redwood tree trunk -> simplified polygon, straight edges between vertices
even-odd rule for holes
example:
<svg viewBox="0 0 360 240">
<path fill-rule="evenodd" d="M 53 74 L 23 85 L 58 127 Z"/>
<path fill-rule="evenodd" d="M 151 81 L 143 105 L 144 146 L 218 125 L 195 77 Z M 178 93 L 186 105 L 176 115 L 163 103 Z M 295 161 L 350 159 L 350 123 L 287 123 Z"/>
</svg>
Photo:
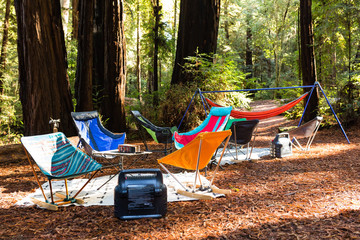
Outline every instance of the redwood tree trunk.
<svg viewBox="0 0 360 240">
<path fill-rule="evenodd" d="M 246 79 L 249 79 L 253 77 L 253 70 L 252 49 L 252 31 L 250 27 L 247 27 L 246 34 L 246 73 L 248 74 L 246 77 Z"/>
<path fill-rule="evenodd" d="M 124 30 L 123 7 L 123 1 L 105 0 L 104 37 L 104 93 L 101 105 L 101 111 L 104 117 L 109 119 L 106 126 L 112 131 L 117 132 L 124 132 L 126 129 L 125 106 L 126 67 L 126 50 Z"/>
<path fill-rule="evenodd" d="M 92 92 L 94 97 L 94 109 L 100 109 L 100 104 L 103 97 L 104 73 L 104 21 L 105 7 L 104 0 L 95 0 L 94 16 L 93 37 L 93 78 L 92 85 L 93 83 L 93 88 Z"/>
<path fill-rule="evenodd" d="M 300 0 L 300 22 L 301 44 L 301 65 L 302 69 L 303 85 L 313 85 L 317 81 L 316 72 L 316 67 L 314 53 L 314 40 L 313 35 L 312 16 L 311 12 L 312 0 Z M 318 113 L 318 102 L 319 98 L 317 89 L 313 93 L 310 99 L 309 104 L 304 116 L 304 121 L 308 121 L 316 117 Z M 304 91 L 308 91 L 308 89 L 304 89 Z"/>
<path fill-rule="evenodd" d="M 181 0 L 180 5 L 180 15 L 178 36 L 175 63 L 172 77 L 171 84 L 177 84 L 193 81 L 193 76 L 185 73 L 181 70 L 185 62 L 185 58 L 189 56 L 195 56 L 197 49 L 199 53 L 206 53 L 210 54 L 216 52 L 220 10 L 220 0 L 198 0 L 194 1 L 190 0 Z"/>
<path fill-rule="evenodd" d="M 78 39 L 79 17 L 79 0 L 72 0 L 72 32 L 72 36 L 74 39 Z"/>
<path fill-rule="evenodd" d="M 154 92 L 153 103 L 155 106 L 158 105 L 158 87 L 159 83 L 158 68 L 158 62 L 159 42 L 159 33 L 160 15 L 160 11 L 162 7 L 159 4 L 159 0 L 154 0 L 153 3 L 153 10 L 155 19 L 154 34 L 154 38 L 153 67 L 153 88 L 152 88 Z"/>
<path fill-rule="evenodd" d="M 137 84 L 137 88 L 139 96 L 138 97 L 140 101 L 142 101 L 142 97 L 141 76 L 141 71 L 140 52 L 140 12 L 140 5 L 139 1 L 141 0 L 137 0 L 137 29 L 136 48 L 136 66 Z"/>
<path fill-rule="evenodd" d="M 79 25 L 78 48 L 77 66 L 75 88 L 76 107 L 76 111 L 89 111 L 93 110 L 92 94 L 93 66 L 93 18 L 94 0 L 80 0 L 79 7 L 80 20 Z"/>
<path fill-rule="evenodd" d="M 7 0 L 6 3 L 5 15 L 4 22 L 4 26 L 2 43 L 0 59 L 0 94 L 4 93 L 3 92 L 3 74 L 5 70 L 6 66 L 6 57 L 8 38 L 9 23 L 10 11 L 10 0 Z M 1 112 L 1 108 L 0 110 Z"/>
<path fill-rule="evenodd" d="M 66 52 L 61 17 L 60 4 L 59 0 L 50 1 L 34 0 L 15 0 L 15 5 L 18 27 L 18 47 L 19 69 L 20 99 L 22 104 L 24 128 L 24 135 L 31 135 L 48 133 L 52 132 L 52 128 L 49 124 L 50 117 L 57 119 L 61 119 L 59 130 L 63 132 L 67 135 L 75 135 L 75 129 L 70 114 L 73 109 L 70 89 L 66 70 L 67 70 Z"/>
</svg>

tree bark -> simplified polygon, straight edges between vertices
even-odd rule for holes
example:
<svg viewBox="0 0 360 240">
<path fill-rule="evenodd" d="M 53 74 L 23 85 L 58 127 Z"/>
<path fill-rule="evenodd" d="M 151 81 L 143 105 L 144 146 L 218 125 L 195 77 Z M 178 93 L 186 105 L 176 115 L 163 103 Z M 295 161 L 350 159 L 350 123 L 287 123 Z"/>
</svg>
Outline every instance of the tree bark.
<svg viewBox="0 0 360 240">
<path fill-rule="evenodd" d="M 246 79 L 249 79 L 253 77 L 253 70 L 252 49 L 252 31 L 250 27 L 251 26 L 248 26 L 246 32 L 246 73 L 248 74 L 246 77 Z"/>
<path fill-rule="evenodd" d="M 195 56 L 197 49 L 199 53 L 205 53 L 210 54 L 216 52 L 218 30 L 220 13 L 220 0 L 199 0 L 195 1 L 187 0 L 181 0 L 180 5 L 180 15 L 178 36 L 175 63 L 172 77 L 171 84 L 176 84 L 190 82 L 193 80 L 193 76 L 189 74 L 185 74 L 182 70 L 182 66 L 184 66 L 186 57 L 191 56 Z"/>
<path fill-rule="evenodd" d="M 61 120 L 59 131 L 63 132 L 67 135 L 75 135 L 75 129 L 70 114 L 73 110 L 71 94 L 66 69 L 67 71 L 66 51 L 61 16 L 60 4 L 59 0 L 50 1 L 34 0 L 15 0 L 15 5 L 18 27 L 18 47 L 19 69 L 20 99 L 22 104 L 24 128 L 24 135 L 28 135 L 43 134 L 52 132 L 52 128 L 49 124 L 50 117 Z"/>
<path fill-rule="evenodd" d="M 140 14 L 140 5 L 139 1 L 141 0 L 137 0 L 137 33 L 136 46 L 137 55 L 136 66 L 137 84 L 137 88 L 139 96 L 138 97 L 140 101 L 142 101 L 141 86 L 141 72 L 140 53 Z"/>
<path fill-rule="evenodd" d="M 79 0 L 72 0 L 72 33 L 72 38 L 74 39 L 78 39 L 79 23 Z"/>
<path fill-rule="evenodd" d="M 95 0 L 94 12 L 93 41 L 93 79 L 92 83 L 93 87 L 92 91 L 94 107 L 96 110 L 101 108 L 100 104 L 101 100 L 104 96 L 104 54 L 105 47 L 104 40 L 105 29 L 104 28 L 105 9 L 105 5 L 103 0 Z"/>
<path fill-rule="evenodd" d="M 157 106 L 159 101 L 158 96 L 158 87 L 159 83 L 158 74 L 158 62 L 159 42 L 159 33 L 160 15 L 160 11 L 162 7 L 159 4 L 159 0 L 153 0 L 153 11 L 155 19 L 154 34 L 154 42 L 153 63 L 153 79 L 152 84 L 153 82 L 153 88 L 152 88 L 154 92 L 153 99 L 153 103 L 156 107 Z"/>
<path fill-rule="evenodd" d="M 311 12 L 312 0 L 300 0 L 300 13 L 301 53 L 301 63 L 302 69 L 303 85 L 313 85 L 317 81 L 316 72 L 316 68 L 314 52 L 314 41 L 312 21 L 312 14 Z M 308 121 L 316 117 L 318 113 L 319 109 L 318 102 L 319 98 L 317 88 L 316 88 L 311 97 L 306 111 L 304 115 L 304 121 Z M 308 90 L 309 89 L 304 89 L 304 92 Z"/>
<path fill-rule="evenodd" d="M 78 49 L 77 66 L 75 86 L 75 97 L 77 102 L 76 105 L 76 111 L 89 111 L 93 110 L 92 90 L 93 70 L 93 18 L 94 0 L 80 0 L 79 5 L 79 10 L 80 20 L 79 24 Z"/>
<path fill-rule="evenodd" d="M 107 0 L 105 1 L 104 36 L 104 95 L 101 105 L 101 111 L 104 117 L 109 119 L 106 126 L 112 131 L 117 132 L 122 132 L 126 131 L 125 104 L 126 69 L 126 48 L 124 31 L 123 6 L 123 0 L 117 1 Z"/>
<path fill-rule="evenodd" d="M 4 26 L 2 44 L 0 59 L 0 94 L 3 94 L 4 91 L 3 86 L 3 75 L 5 71 L 6 65 L 6 58 L 8 39 L 9 24 L 10 12 L 10 5 L 11 1 L 9 0 L 7 0 L 6 3 L 5 15 L 4 22 Z M 1 113 L 1 108 L 0 111 Z"/>
</svg>

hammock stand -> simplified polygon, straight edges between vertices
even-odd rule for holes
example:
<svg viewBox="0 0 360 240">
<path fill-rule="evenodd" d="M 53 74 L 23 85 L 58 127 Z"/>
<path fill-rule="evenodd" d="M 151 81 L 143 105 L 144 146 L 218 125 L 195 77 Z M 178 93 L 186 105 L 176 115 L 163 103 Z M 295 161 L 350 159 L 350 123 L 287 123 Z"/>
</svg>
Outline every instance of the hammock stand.
<svg viewBox="0 0 360 240">
<path fill-rule="evenodd" d="M 237 113 L 236 112 L 234 117 L 232 112 L 231 116 L 235 118 L 239 118 L 244 117 L 248 119 L 255 119 L 248 115 L 252 114 L 257 119 L 263 119 L 275 116 L 285 111 L 283 106 L 289 106 L 289 104 L 296 102 L 294 106 L 304 98 L 308 95 L 308 99 L 304 108 L 303 113 L 299 122 L 298 126 L 300 126 L 303 120 L 303 118 L 313 92 L 317 88 L 319 88 L 323 94 L 341 130 L 348 143 L 351 144 L 340 122 L 324 91 L 319 82 L 315 82 L 314 85 L 299 86 L 285 87 L 267 88 L 255 89 L 228 90 L 214 91 L 202 91 L 199 89 L 196 90 L 177 128 L 180 129 L 181 124 L 191 105 L 193 101 L 197 94 L 199 94 L 201 100 L 207 117 L 207 109 L 210 109 L 209 104 L 212 105 L 208 101 L 203 95 L 205 93 L 209 93 L 232 92 L 245 92 L 250 91 L 273 90 L 286 89 L 307 88 L 311 88 L 309 92 L 304 94 L 297 99 L 285 105 L 278 108 L 262 112 L 265 113 L 263 116 L 259 115 L 259 112 L 246 112 L 247 116 L 244 116 Z"/>
</svg>

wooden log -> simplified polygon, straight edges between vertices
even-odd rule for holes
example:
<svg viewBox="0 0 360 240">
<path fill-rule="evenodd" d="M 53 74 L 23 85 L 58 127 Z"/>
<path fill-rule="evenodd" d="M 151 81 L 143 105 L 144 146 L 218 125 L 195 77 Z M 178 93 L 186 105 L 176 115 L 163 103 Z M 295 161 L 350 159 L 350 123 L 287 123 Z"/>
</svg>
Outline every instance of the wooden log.
<svg viewBox="0 0 360 240">
<path fill-rule="evenodd" d="M 196 193 L 190 192 L 183 190 L 179 189 L 178 188 L 177 193 L 188 197 L 199 199 L 206 200 L 210 200 L 214 199 L 214 196 L 202 194 L 200 193 Z"/>
<path fill-rule="evenodd" d="M 58 210 L 58 206 L 53 204 L 47 203 L 43 201 L 33 198 L 30 198 L 33 203 L 41 207 L 49 210 L 56 211 Z"/>
</svg>

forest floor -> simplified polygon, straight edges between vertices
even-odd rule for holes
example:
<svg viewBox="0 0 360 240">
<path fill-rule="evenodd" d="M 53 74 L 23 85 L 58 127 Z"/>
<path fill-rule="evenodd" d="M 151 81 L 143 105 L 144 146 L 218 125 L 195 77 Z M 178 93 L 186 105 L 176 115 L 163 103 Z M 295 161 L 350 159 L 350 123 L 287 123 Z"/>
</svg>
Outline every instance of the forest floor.
<svg viewBox="0 0 360 240">
<path fill-rule="evenodd" d="M 38 188 L 21 146 L 7 146 L 20 149 L 2 155 L 0 159 L 0 239 L 7 239 L 360 239 L 360 127 L 357 125 L 345 130 L 352 144 L 348 144 L 338 125 L 330 129 L 320 129 L 309 152 L 293 151 L 293 155 L 285 158 L 273 158 L 266 156 L 258 160 L 248 161 L 225 166 L 217 175 L 215 185 L 224 189 L 232 189 L 233 193 L 225 197 L 207 200 L 168 203 L 168 209 L 165 217 L 158 219 L 141 219 L 124 221 L 114 217 L 114 206 L 96 206 L 86 207 L 76 206 L 62 207 L 56 212 L 33 207 L 19 207 L 14 204 Z M 289 121 L 280 116 L 261 121 L 255 147 L 269 147 L 279 127 L 296 125 L 298 121 Z M 133 168 L 159 168 L 156 159 L 160 158 L 162 154 L 152 154 L 145 160 L 137 163 Z M 160 147 L 152 143 L 151 148 Z"/>
</svg>

